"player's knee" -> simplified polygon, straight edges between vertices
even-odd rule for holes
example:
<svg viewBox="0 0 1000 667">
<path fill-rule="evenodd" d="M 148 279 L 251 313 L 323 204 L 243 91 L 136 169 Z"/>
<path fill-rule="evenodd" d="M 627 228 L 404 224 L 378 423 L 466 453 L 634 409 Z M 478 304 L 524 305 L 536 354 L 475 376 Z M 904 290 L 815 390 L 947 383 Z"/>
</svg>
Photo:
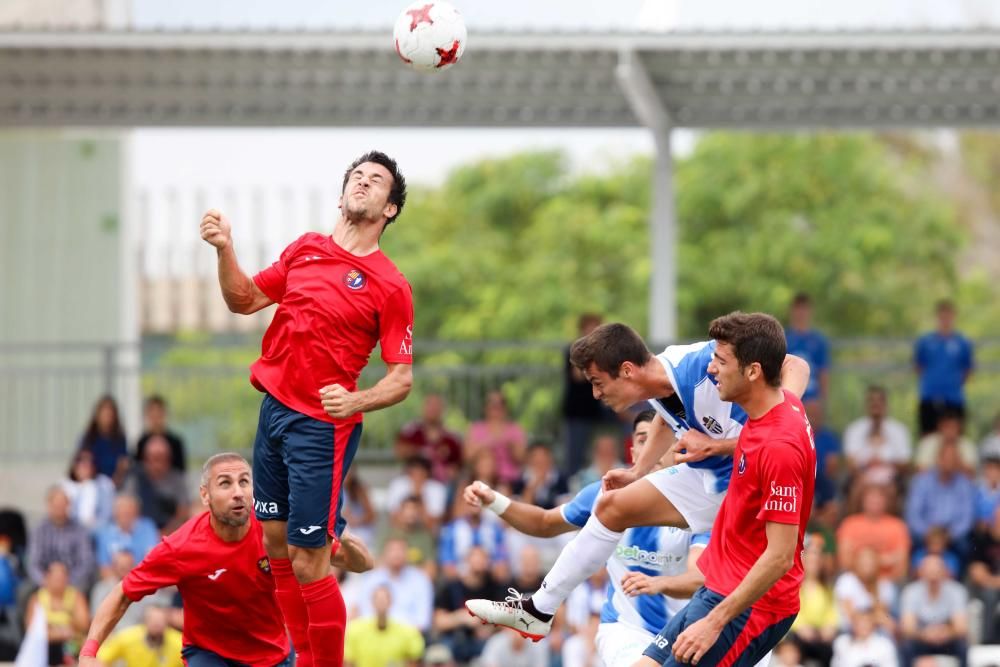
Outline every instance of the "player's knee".
<svg viewBox="0 0 1000 667">
<path fill-rule="evenodd" d="M 288 550 L 294 574 L 300 583 L 310 583 L 326 577 L 330 572 L 330 562 L 329 549 L 298 547 L 292 545 Z"/>
<path fill-rule="evenodd" d="M 627 514 L 619 498 L 619 494 L 616 490 L 602 494 L 599 498 L 595 509 L 595 513 L 597 517 L 604 526 L 610 530 L 620 532 L 625 530 L 629 527 L 626 522 Z"/>
</svg>

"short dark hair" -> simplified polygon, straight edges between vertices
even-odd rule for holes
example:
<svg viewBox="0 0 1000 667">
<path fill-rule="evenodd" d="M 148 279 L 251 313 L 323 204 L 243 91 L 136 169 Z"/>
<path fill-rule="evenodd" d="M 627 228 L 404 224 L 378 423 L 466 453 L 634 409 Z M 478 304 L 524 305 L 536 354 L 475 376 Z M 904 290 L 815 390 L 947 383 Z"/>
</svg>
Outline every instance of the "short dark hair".
<svg viewBox="0 0 1000 667">
<path fill-rule="evenodd" d="M 432 473 L 432 465 L 428 459 L 420 455 L 416 455 L 408 458 L 405 463 L 405 469 L 417 468 L 421 468 L 429 475 Z"/>
<path fill-rule="evenodd" d="M 613 378 L 617 378 L 621 365 L 627 361 L 640 366 L 644 365 L 653 357 L 641 337 L 629 326 L 619 323 L 611 323 L 598 326 L 589 334 L 575 341 L 570 348 L 570 362 L 581 371 L 587 371 L 592 363 L 597 369 L 607 373 Z"/>
<path fill-rule="evenodd" d="M 388 202 L 397 206 L 396 214 L 387 219 L 386 226 L 392 223 L 400 214 L 405 204 L 407 193 L 406 181 L 395 160 L 384 153 L 374 150 L 366 153 L 355 160 L 347 169 L 344 175 L 341 193 L 343 193 L 352 172 L 363 163 L 369 162 L 381 165 L 389 171 L 393 179 L 388 198 Z"/>
<path fill-rule="evenodd" d="M 881 385 L 875 384 L 869 384 L 865 392 L 869 395 L 874 394 L 878 394 L 884 399 L 888 400 L 888 393 L 885 387 Z"/>
<path fill-rule="evenodd" d="M 781 325 L 773 316 L 763 313 L 745 313 L 736 311 L 712 320 L 709 329 L 709 336 L 715 341 L 730 344 L 741 369 L 753 363 L 759 363 L 766 383 L 774 387 L 780 386 L 781 369 L 787 352 L 785 334 Z"/>
<path fill-rule="evenodd" d="M 153 394 L 148 396 L 145 402 L 145 409 L 154 406 L 159 407 L 163 409 L 167 409 L 167 401 L 162 395 L 158 394 Z"/>
<path fill-rule="evenodd" d="M 935 312 L 940 313 L 944 311 L 953 312 L 953 314 L 956 310 L 955 303 L 951 300 L 946 298 L 938 300 L 935 305 Z"/>
<path fill-rule="evenodd" d="M 638 413 L 634 419 L 633 424 L 633 431 L 639 424 L 647 422 L 652 422 L 655 418 L 656 414 L 655 410 L 651 409 L 647 409 Z"/>
<path fill-rule="evenodd" d="M 791 304 L 793 307 L 800 306 L 812 306 L 812 298 L 808 293 L 804 292 L 799 292 L 794 295 Z"/>
</svg>

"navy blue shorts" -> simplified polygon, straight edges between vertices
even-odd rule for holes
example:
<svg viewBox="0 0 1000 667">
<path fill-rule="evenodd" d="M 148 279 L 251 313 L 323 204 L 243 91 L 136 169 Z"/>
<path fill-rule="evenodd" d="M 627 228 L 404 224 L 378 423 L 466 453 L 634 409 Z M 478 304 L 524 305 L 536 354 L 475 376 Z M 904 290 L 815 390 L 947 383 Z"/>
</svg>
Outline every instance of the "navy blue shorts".
<svg viewBox="0 0 1000 667">
<path fill-rule="evenodd" d="M 788 632 L 797 614 L 781 617 L 773 613 L 751 608 L 746 610 L 724 627 L 715 644 L 699 661 L 698 667 L 751 667 L 761 660 Z M 672 652 L 673 645 L 679 635 L 688 627 L 704 617 L 725 598 L 721 595 L 702 586 L 694 595 L 689 604 L 671 618 L 664 629 L 657 635 L 643 654 L 666 667 L 673 667 L 688 664 L 678 662 Z"/>
<path fill-rule="evenodd" d="M 318 420 L 288 408 L 267 393 L 262 402 L 253 452 L 254 507 L 257 518 L 262 521 L 274 520 L 287 521 L 287 543 L 294 546 L 316 548 L 324 546 L 328 536 L 338 540 L 346 525 L 341 512 L 344 494 L 343 482 L 357 450 L 362 430 L 362 424 L 339 426 Z"/>
<path fill-rule="evenodd" d="M 181 655 L 187 667 L 250 667 L 250 665 L 233 660 L 224 658 L 213 652 L 193 646 L 186 646 L 182 648 Z M 285 660 L 272 667 L 291 667 L 294 663 L 291 653 Z"/>
</svg>

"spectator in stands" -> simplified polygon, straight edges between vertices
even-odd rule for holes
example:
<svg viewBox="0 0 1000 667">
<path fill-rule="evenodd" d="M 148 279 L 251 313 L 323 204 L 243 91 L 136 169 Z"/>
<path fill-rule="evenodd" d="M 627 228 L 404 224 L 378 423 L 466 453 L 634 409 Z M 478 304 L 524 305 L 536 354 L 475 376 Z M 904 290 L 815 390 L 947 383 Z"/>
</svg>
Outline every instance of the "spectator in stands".
<svg viewBox="0 0 1000 667">
<path fill-rule="evenodd" d="M 541 586 L 544 575 L 541 558 L 541 554 L 538 548 L 531 544 L 524 544 L 517 552 L 517 556 L 511 564 L 513 572 L 513 579 L 512 586 L 516 589 L 522 591 L 537 591 Z"/>
<path fill-rule="evenodd" d="M 408 544 L 408 562 L 412 565 L 425 567 L 429 565 L 433 567 L 436 563 L 437 542 L 433 534 L 427 527 L 429 521 L 425 514 L 423 502 L 420 496 L 409 496 L 403 501 L 398 510 L 392 513 L 381 529 L 377 543 L 379 552 L 383 551 L 388 540 L 393 539 L 401 539 Z M 436 568 L 432 567 L 427 573 L 433 579 Z"/>
<path fill-rule="evenodd" d="M 118 626 L 119 630 L 110 636 L 100 647 L 97 657 L 100 662 L 107 665 L 118 663 L 127 667 L 149 667 L 153 665 L 160 667 L 183 667 L 185 663 L 181 656 L 182 644 L 182 633 L 168 625 L 168 611 L 163 606 L 149 605 L 144 608 L 142 625 Z"/>
<path fill-rule="evenodd" d="M 481 547 L 487 552 L 494 577 L 499 580 L 509 579 L 510 569 L 503 527 L 497 515 L 465 501 L 460 494 L 456 494 L 452 507 L 453 519 L 443 527 L 440 536 L 438 556 L 442 574 L 448 579 L 458 579 L 460 565 L 465 563 L 469 550 L 474 547 Z"/>
<path fill-rule="evenodd" d="M 946 410 L 956 411 L 961 417 L 965 417 L 965 401 L 964 386 L 974 368 L 974 352 L 972 343 L 955 329 L 956 308 L 951 301 L 943 300 L 936 305 L 937 329 L 924 335 L 916 341 L 914 349 L 914 363 L 919 379 L 919 422 L 922 435 L 935 432 L 940 415 Z"/>
<path fill-rule="evenodd" d="M 92 540 L 88 531 L 69 516 L 69 499 L 61 487 L 51 487 L 47 493 L 47 515 L 34 530 L 29 541 L 27 567 L 30 578 L 38 585 L 43 585 L 50 565 L 54 562 L 59 562 L 67 568 L 70 584 L 80 590 L 87 590 L 92 582 L 95 566 L 94 550 Z"/>
<path fill-rule="evenodd" d="M 49 665 L 63 665 L 66 660 L 74 657 L 79 650 L 82 637 L 89 625 L 89 612 L 86 599 L 79 589 L 71 584 L 69 571 L 65 564 L 59 561 L 53 561 L 47 566 L 41 587 L 29 598 L 26 614 L 26 619 L 33 619 L 35 606 L 41 607 L 46 619 L 49 648 Z"/>
<path fill-rule="evenodd" d="M 428 646 L 425 652 L 423 663 L 425 666 L 444 667 L 455 667 L 455 662 L 451 651 L 446 645 L 438 643 Z"/>
<path fill-rule="evenodd" d="M 802 662 L 802 652 L 800 648 L 796 643 L 789 639 L 783 639 L 773 650 L 773 661 L 769 663 L 768 667 L 803 667 Z"/>
<path fill-rule="evenodd" d="M 914 477 L 911 482 L 906 504 L 905 519 L 916 543 L 922 544 L 932 526 L 945 527 L 950 538 L 950 546 L 963 560 L 968 554 L 968 538 L 974 525 L 975 509 L 975 489 L 972 482 L 960 472 L 959 454 L 956 445 L 946 443 L 939 449 L 936 466 Z"/>
<path fill-rule="evenodd" d="M 951 577 L 956 579 L 962 571 L 962 563 L 957 553 L 949 548 L 950 538 L 946 528 L 939 526 L 935 526 L 928 530 L 923 545 L 913 550 L 910 562 L 910 569 L 915 577 L 919 571 L 919 564 L 930 555 L 941 558 L 945 564 Z"/>
<path fill-rule="evenodd" d="M 502 489 L 502 492 L 509 495 L 511 492 L 511 484 L 501 480 L 499 474 L 496 464 L 496 458 L 492 451 L 485 449 L 481 449 L 470 461 L 471 479 L 482 481 L 495 489 Z"/>
<path fill-rule="evenodd" d="M 390 616 L 400 622 L 411 625 L 424 632 L 430 629 L 433 610 L 433 585 L 426 573 L 419 568 L 408 564 L 407 554 L 408 546 L 404 540 L 394 538 L 387 541 L 382 553 L 381 566 L 362 575 L 358 614 L 362 617 L 369 617 L 376 614 L 372 606 L 372 599 L 375 589 L 386 585 L 391 590 L 405 592 L 392 600 Z"/>
<path fill-rule="evenodd" d="M 985 644 L 1000 644 L 1000 589 L 1000 508 L 996 508 L 988 530 L 978 532 L 974 535 L 969 573 L 969 578 L 975 596 L 983 602 L 983 625 L 982 640 Z"/>
<path fill-rule="evenodd" d="M 535 643 L 517 633 L 511 632 L 497 632 L 487 640 L 481 654 L 479 663 L 480 667 L 549 667 L 549 648 L 547 638 Z"/>
<path fill-rule="evenodd" d="M 95 405 L 89 424 L 80 442 L 79 449 L 89 451 L 93 456 L 98 472 L 113 480 L 116 486 L 121 486 L 129 466 L 125 434 L 121 423 L 117 404 L 111 396 L 105 395 L 100 398 Z"/>
<path fill-rule="evenodd" d="M 878 556 L 878 563 L 881 576 L 897 581 L 904 579 L 908 571 L 911 541 L 907 525 L 902 519 L 888 513 L 889 494 L 885 486 L 867 485 L 861 493 L 861 512 L 844 518 L 837 530 L 837 543 L 838 561 L 840 568 L 846 570 L 854 563 L 859 549 L 873 548 Z"/>
<path fill-rule="evenodd" d="M 964 586 L 951 579 L 944 561 L 939 556 L 929 555 L 921 563 L 919 569 L 919 579 L 907 585 L 902 592 L 900 615 L 900 628 L 904 643 L 903 652 L 909 664 L 920 655 L 946 655 L 957 659 L 960 665 L 965 665 L 967 624 L 966 616 L 967 594 Z"/>
<path fill-rule="evenodd" d="M 596 643 L 596 637 L 600 622 L 600 614 L 591 614 L 586 624 L 579 632 L 575 633 L 564 642 L 561 653 L 562 657 L 562 667 L 606 667 L 597 652 Z"/>
<path fill-rule="evenodd" d="M 344 490 L 342 510 L 342 516 L 350 527 L 352 533 L 364 544 L 371 544 L 374 540 L 377 516 L 371 500 L 368 487 L 357 474 L 356 469 L 351 469 L 344 480 Z"/>
<path fill-rule="evenodd" d="M 979 449 L 980 457 L 984 459 L 990 457 L 1000 460 L 1000 414 L 994 417 L 993 430 L 984 439 L 981 443 Z"/>
<path fill-rule="evenodd" d="M 598 401 L 594 398 L 592 387 L 582 372 L 570 362 L 569 345 L 564 350 L 564 389 L 561 407 L 565 444 L 564 468 L 567 475 L 573 475 L 584 466 L 595 430 L 605 423 L 614 422 L 614 415 Z M 578 337 L 585 336 L 602 323 L 602 316 L 591 313 L 584 313 L 578 319 Z"/>
<path fill-rule="evenodd" d="M 569 494 L 569 487 L 566 478 L 561 471 L 556 468 L 551 452 L 546 445 L 537 442 L 528 449 L 527 461 L 523 472 L 513 486 L 513 491 L 518 500 L 547 509 L 551 509 L 562 503 Z"/>
<path fill-rule="evenodd" d="M 976 518 L 977 526 L 987 531 L 991 524 L 996 510 L 1000 503 L 1000 453 L 995 454 L 991 452 L 983 455 L 980 467 L 981 475 L 976 486 Z"/>
<path fill-rule="evenodd" d="M 895 645 L 890 637 L 877 631 L 876 613 L 872 610 L 868 609 L 856 612 L 848 632 L 837 637 L 833 644 L 833 652 L 832 667 L 898 667 L 899 663 Z"/>
<path fill-rule="evenodd" d="M 93 587 L 90 594 L 90 608 L 96 610 L 104 599 L 124 578 L 137 562 L 130 551 L 122 550 L 114 553 L 111 558 L 111 564 L 106 573 Z M 170 607 L 174 594 L 168 589 L 162 589 L 138 602 L 130 604 L 116 627 L 120 629 L 142 624 L 145 610 L 149 606 Z"/>
<path fill-rule="evenodd" d="M 78 523 L 92 532 L 96 531 L 111 520 L 112 508 L 115 492 L 114 484 L 109 477 L 97 472 L 93 452 L 81 449 L 76 451 L 66 478 L 62 483 L 62 487 L 70 501 L 70 516 Z"/>
<path fill-rule="evenodd" d="M 891 637 L 895 628 L 895 622 L 892 614 L 897 598 L 897 588 L 890 579 L 880 576 L 878 566 L 878 556 L 873 548 L 862 548 L 856 554 L 852 569 L 844 572 L 839 576 L 834 586 L 834 596 L 837 602 L 842 631 L 850 631 L 859 612 L 873 611 L 876 625 Z"/>
<path fill-rule="evenodd" d="M 392 479 L 387 488 L 386 506 L 389 512 L 396 512 L 406 498 L 415 495 L 422 497 L 428 529 L 436 533 L 440 526 L 447 508 L 447 489 L 444 484 L 431 478 L 431 465 L 426 459 L 416 456 L 407 460 L 403 473 Z"/>
<path fill-rule="evenodd" d="M 372 591 L 371 605 L 374 615 L 353 620 L 347 626 L 344 648 L 344 667 L 400 667 L 404 665 L 411 667 L 418 665 L 425 646 L 423 637 L 418 629 L 391 616 L 392 594 L 388 586 L 379 586 Z M 408 593 L 403 589 L 396 589 L 401 596 Z"/>
<path fill-rule="evenodd" d="M 961 415 L 950 409 L 945 409 L 938 416 L 937 427 L 935 432 L 923 436 L 917 444 L 915 456 L 915 466 L 918 471 L 924 471 L 932 467 L 937 459 L 938 453 L 941 447 L 946 444 L 952 444 L 957 448 L 960 458 L 962 472 L 973 477 L 980 459 L 974 442 L 963 436 L 963 423 Z"/>
<path fill-rule="evenodd" d="M 494 630 L 488 626 L 481 625 L 479 620 L 469 614 L 463 605 L 470 599 L 501 599 L 504 595 L 505 585 L 493 579 L 490 571 L 488 555 L 481 547 L 474 547 L 468 551 L 464 567 L 460 569 L 460 578 L 446 582 L 435 598 L 433 623 L 434 631 L 442 643 L 448 646 L 457 662 L 466 663 L 478 657 L 482 651 L 486 640 Z"/>
<path fill-rule="evenodd" d="M 805 548 L 803 558 L 804 578 L 800 591 L 800 611 L 793 624 L 790 633 L 805 658 L 819 661 L 822 664 L 829 664 L 832 654 L 832 643 L 837 634 L 839 626 L 839 618 L 832 588 L 823 576 L 822 553 L 822 546 L 811 539 Z"/>
<path fill-rule="evenodd" d="M 590 465 L 573 475 L 570 482 L 570 487 L 577 491 L 590 484 L 601 479 L 611 469 L 623 467 L 620 454 L 622 447 L 621 438 L 611 433 L 606 433 L 596 437 L 593 442 L 593 452 Z"/>
<path fill-rule="evenodd" d="M 166 536 L 187 520 L 190 514 L 190 498 L 184 474 L 171 467 L 171 456 L 169 444 L 164 436 L 154 435 L 147 440 L 141 463 L 132 470 L 123 488 L 123 492 L 138 498 L 143 516 L 149 517 Z"/>
<path fill-rule="evenodd" d="M 450 431 L 444 425 L 446 406 L 444 398 L 438 394 L 432 393 L 425 396 L 422 408 L 421 418 L 404 425 L 396 437 L 395 450 L 397 459 L 406 460 L 418 455 L 430 462 L 432 477 L 438 481 L 446 484 L 452 482 L 462 466 L 463 457 L 461 436 Z"/>
<path fill-rule="evenodd" d="M 879 386 L 873 385 L 868 387 L 866 395 L 866 415 L 850 423 L 844 433 L 844 450 L 849 472 L 857 481 L 883 484 L 896 481 L 897 477 L 906 472 L 912 456 L 910 434 L 902 423 L 888 415 L 888 402 L 886 390 Z"/>
<path fill-rule="evenodd" d="M 159 395 L 152 395 L 146 399 L 144 410 L 144 430 L 137 442 L 135 456 L 137 463 L 143 460 L 146 446 L 151 436 L 161 436 L 166 440 L 170 450 L 172 468 L 182 473 L 186 471 L 187 466 L 186 451 L 183 439 L 168 427 L 168 407 L 165 399 Z"/>
<path fill-rule="evenodd" d="M 484 413 L 484 420 L 475 422 L 470 425 L 465 448 L 465 461 L 473 460 L 483 449 L 492 451 L 496 461 L 497 471 L 500 480 L 509 484 L 514 482 L 519 476 L 521 466 L 524 462 L 527 442 L 525 433 L 521 426 L 510 418 L 507 403 L 502 392 L 497 390 L 488 393 L 485 400 Z"/>
<path fill-rule="evenodd" d="M 139 514 L 139 503 L 135 497 L 123 494 L 114 499 L 113 522 L 102 527 L 97 533 L 96 538 L 97 550 L 96 555 L 101 578 L 106 578 L 111 575 L 113 557 L 116 553 L 124 551 L 132 555 L 134 563 L 140 563 L 147 553 L 160 542 L 160 533 L 152 520 Z"/>
<path fill-rule="evenodd" d="M 813 313 L 813 305 L 810 295 L 800 292 L 794 296 L 790 306 L 789 317 L 789 325 L 785 330 L 788 354 L 794 354 L 807 361 L 810 367 L 810 376 L 808 385 L 801 398 L 808 409 L 810 403 L 817 403 L 824 406 L 828 393 L 829 371 L 829 344 L 825 336 L 813 327 L 812 321 Z"/>
<path fill-rule="evenodd" d="M 822 505 L 836 498 L 840 471 L 841 442 L 839 436 L 824 423 L 825 409 L 821 401 L 813 401 L 806 404 L 806 409 L 813 432 L 817 464 L 814 497 L 815 505 Z"/>
</svg>

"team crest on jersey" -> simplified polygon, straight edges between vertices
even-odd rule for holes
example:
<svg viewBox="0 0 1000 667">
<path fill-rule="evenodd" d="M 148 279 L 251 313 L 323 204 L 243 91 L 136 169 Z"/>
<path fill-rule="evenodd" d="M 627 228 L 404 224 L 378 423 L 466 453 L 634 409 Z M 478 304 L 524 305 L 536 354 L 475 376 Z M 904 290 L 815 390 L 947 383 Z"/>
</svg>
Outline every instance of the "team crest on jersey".
<svg viewBox="0 0 1000 667">
<path fill-rule="evenodd" d="M 257 567 L 263 572 L 267 574 L 271 574 L 271 568 L 268 557 L 264 557 L 259 559 L 257 563 Z"/>
<path fill-rule="evenodd" d="M 702 422 L 705 428 L 711 433 L 717 435 L 721 435 L 723 432 L 723 427 L 713 416 L 706 416 L 702 418 Z"/>
<path fill-rule="evenodd" d="M 344 283 L 350 290 L 360 290 L 366 285 L 366 277 L 359 269 L 352 269 L 344 275 Z"/>
<path fill-rule="evenodd" d="M 745 453 L 741 453 L 741 455 L 738 466 L 738 474 L 743 475 L 745 471 L 746 467 L 746 460 Z"/>
</svg>

